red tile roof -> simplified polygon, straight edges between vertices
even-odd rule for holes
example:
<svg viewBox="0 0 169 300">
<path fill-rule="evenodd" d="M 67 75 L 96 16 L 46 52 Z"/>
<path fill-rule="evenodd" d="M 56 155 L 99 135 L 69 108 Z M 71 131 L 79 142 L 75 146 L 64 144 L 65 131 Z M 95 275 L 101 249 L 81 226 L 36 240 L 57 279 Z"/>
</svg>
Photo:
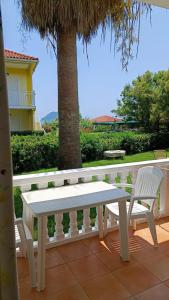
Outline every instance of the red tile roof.
<svg viewBox="0 0 169 300">
<path fill-rule="evenodd" d="M 92 119 L 90 120 L 94 123 L 107 122 L 117 122 L 121 121 L 121 119 L 105 115 L 102 116 L 100 116 Z"/>
<path fill-rule="evenodd" d="M 5 49 L 5 58 L 14 59 L 25 60 L 29 60 L 38 61 L 38 58 L 36 58 L 32 56 L 30 56 L 16 52 L 8 50 Z"/>
</svg>

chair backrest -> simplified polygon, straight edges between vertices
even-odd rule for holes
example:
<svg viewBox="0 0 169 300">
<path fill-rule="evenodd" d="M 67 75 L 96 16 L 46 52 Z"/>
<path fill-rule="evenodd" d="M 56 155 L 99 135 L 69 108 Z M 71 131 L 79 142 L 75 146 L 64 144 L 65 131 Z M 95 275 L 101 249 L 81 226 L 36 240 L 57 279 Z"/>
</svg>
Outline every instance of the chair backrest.
<svg viewBox="0 0 169 300">
<path fill-rule="evenodd" d="M 148 197 L 148 196 L 156 198 L 159 187 L 164 176 L 164 175 L 161 169 L 157 167 L 152 166 L 148 166 L 146 167 L 140 168 L 138 171 L 137 177 L 135 185 L 134 197 L 140 197 L 144 196 Z"/>
<path fill-rule="evenodd" d="M 16 218 L 15 214 L 14 216 L 15 220 L 15 236 L 16 246 L 20 248 L 20 252 L 25 256 L 26 256 L 26 236 L 23 220 L 22 218 Z"/>
<path fill-rule="evenodd" d="M 141 198 L 143 199 L 139 201 L 141 201 L 143 205 L 149 206 L 149 208 L 152 212 L 159 188 L 163 178 L 164 178 L 164 175 L 161 169 L 157 167 L 152 166 L 149 166 L 141 168 L 138 171 L 135 187 L 134 194 L 130 203 L 130 207 L 128 213 L 128 218 L 130 218 L 132 212 L 132 208 L 134 203 L 134 200 L 137 199 Z"/>
</svg>

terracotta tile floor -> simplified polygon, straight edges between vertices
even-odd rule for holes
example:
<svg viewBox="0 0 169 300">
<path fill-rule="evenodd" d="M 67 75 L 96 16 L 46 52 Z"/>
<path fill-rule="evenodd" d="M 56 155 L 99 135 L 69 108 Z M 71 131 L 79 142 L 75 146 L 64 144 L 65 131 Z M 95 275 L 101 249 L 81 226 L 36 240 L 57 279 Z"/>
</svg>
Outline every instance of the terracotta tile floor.
<svg viewBox="0 0 169 300">
<path fill-rule="evenodd" d="M 129 238 L 131 258 L 129 262 L 122 262 L 119 255 L 119 236 L 118 231 L 111 233 L 102 241 L 97 237 L 87 239 L 52 249 L 47 251 L 46 260 L 46 287 L 45 291 L 38 293 L 35 289 L 31 289 L 30 285 L 27 262 L 24 258 L 18 258 L 18 267 L 19 287 L 21 300 L 88 300 L 115 300 L 126 299 L 130 300 L 135 299 L 146 300 L 150 299 L 157 300 L 169 300 L 169 218 L 159 219 L 156 226 L 159 244 L 159 248 L 154 248 L 152 244 L 152 239 L 146 224 L 139 225 L 136 232 L 129 231 Z"/>
</svg>

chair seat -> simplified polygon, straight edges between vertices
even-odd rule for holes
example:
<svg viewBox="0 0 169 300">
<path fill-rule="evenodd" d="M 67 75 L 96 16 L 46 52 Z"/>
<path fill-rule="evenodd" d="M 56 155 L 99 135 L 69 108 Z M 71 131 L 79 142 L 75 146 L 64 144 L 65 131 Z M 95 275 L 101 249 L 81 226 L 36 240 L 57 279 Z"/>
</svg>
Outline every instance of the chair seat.
<svg viewBox="0 0 169 300">
<path fill-rule="evenodd" d="M 144 213 L 149 212 L 149 209 L 142 205 L 135 202 L 133 206 L 131 217 L 131 218 L 136 216 L 139 215 L 146 214 Z M 113 203 L 106 205 L 106 206 L 111 213 L 116 216 L 119 217 L 119 210 L 118 203 Z M 127 213 L 128 213 L 130 202 L 127 202 L 126 206 L 127 208 Z"/>
</svg>

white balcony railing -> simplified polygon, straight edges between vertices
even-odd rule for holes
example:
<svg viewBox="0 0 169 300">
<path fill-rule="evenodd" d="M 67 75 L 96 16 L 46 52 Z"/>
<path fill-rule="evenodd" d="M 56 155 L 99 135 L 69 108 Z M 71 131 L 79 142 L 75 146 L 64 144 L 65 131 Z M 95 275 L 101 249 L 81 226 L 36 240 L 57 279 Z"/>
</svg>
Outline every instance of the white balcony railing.
<svg viewBox="0 0 169 300">
<path fill-rule="evenodd" d="M 9 89 L 8 93 L 8 97 L 9 105 L 10 108 L 18 108 L 31 107 L 29 108 L 35 107 L 35 92 L 23 91 L 17 92 L 19 91 L 10 91 Z"/>
<path fill-rule="evenodd" d="M 111 183 L 116 182 L 116 178 L 122 182 L 126 182 L 130 175 L 133 184 L 134 183 L 137 175 L 138 169 L 143 166 L 152 165 L 160 167 L 163 170 L 165 177 L 161 186 L 160 195 L 160 200 L 156 207 L 155 213 L 157 217 L 169 216 L 169 159 L 165 159 L 161 160 L 147 161 L 136 163 L 131 163 L 99 167 L 85 168 L 81 169 L 52 172 L 36 174 L 16 176 L 13 177 L 13 185 L 20 187 L 22 191 L 30 191 L 32 185 L 36 184 L 38 189 L 48 188 L 48 184 L 52 182 L 54 186 L 58 187 L 67 184 L 77 184 L 80 182 L 90 182 L 94 180 L 100 181 L 101 180 L 106 180 Z M 65 234 L 63 230 L 63 213 L 53 217 L 55 220 L 55 229 L 52 237 L 48 235 L 48 229 L 47 232 L 47 247 L 53 247 L 57 245 L 99 234 L 98 233 L 97 218 L 91 222 L 90 213 L 90 209 L 83 209 L 83 224 L 80 230 L 78 228 L 77 211 L 70 212 L 69 215 L 70 220 L 69 227 L 69 232 Z M 23 207 L 24 217 L 30 229 L 33 230 L 33 217 L 29 215 L 25 215 L 25 211 Z M 109 227 L 109 231 L 118 226 L 110 218 Z"/>
</svg>

